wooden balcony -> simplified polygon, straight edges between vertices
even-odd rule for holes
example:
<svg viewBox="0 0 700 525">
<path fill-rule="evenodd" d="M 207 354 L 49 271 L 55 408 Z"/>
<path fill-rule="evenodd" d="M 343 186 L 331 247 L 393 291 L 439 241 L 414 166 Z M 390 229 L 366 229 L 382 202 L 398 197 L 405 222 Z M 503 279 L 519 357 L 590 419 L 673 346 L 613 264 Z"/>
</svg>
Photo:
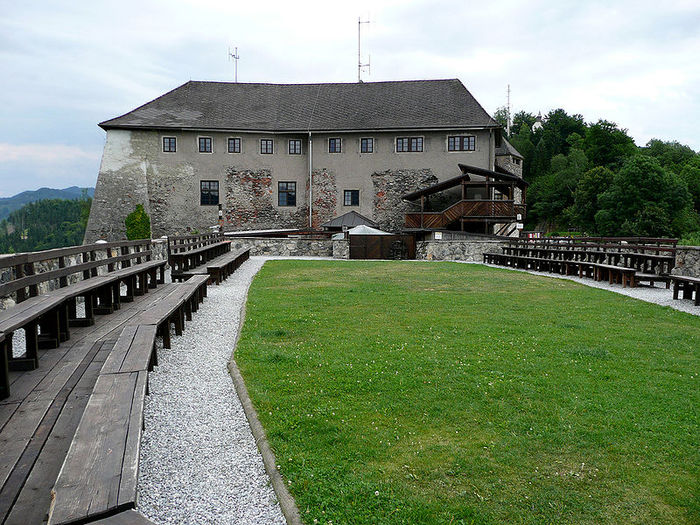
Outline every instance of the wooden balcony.
<svg viewBox="0 0 700 525">
<path fill-rule="evenodd" d="M 511 200 L 461 200 L 440 212 L 418 212 L 405 214 L 405 228 L 441 229 L 456 221 L 469 222 L 486 222 L 490 223 L 513 222 L 525 219 L 526 205 L 518 204 Z M 517 219 L 520 213 L 521 218 Z"/>
</svg>

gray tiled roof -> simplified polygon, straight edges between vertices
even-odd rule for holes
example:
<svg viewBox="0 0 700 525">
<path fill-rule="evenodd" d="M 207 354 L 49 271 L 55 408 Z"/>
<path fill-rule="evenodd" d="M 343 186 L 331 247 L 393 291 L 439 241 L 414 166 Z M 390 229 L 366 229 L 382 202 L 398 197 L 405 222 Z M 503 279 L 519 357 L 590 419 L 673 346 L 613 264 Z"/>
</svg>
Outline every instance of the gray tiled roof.
<svg viewBox="0 0 700 525">
<path fill-rule="evenodd" d="M 523 159 L 523 157 L 513 145 L 508 141 L 504 138 L 502 138 L 502 145 L 498 148 L 496 148 L 495 153 L 496 156 L 508 155 L 512 155 Z"/>
<path fill-rule="evenodd" d="M 102 128 L 159 128 L 291 132 L 403 129 L 499 127 L 458 79 L 446 80 L 432 80 L 321 84 L 256 84 L 191 81 L 122 116 L 99 123 Z"/>
<path fill-rule="evenodd" d="M 360 225 L 365 225 L 373 227 L 378 227 L 377 223 L 366 217 L 354 211 L 352 211 L 332 219 L 332 220 L 321 225 L 324 228 L 333 228 L 352 227 Z"/>
</svg>

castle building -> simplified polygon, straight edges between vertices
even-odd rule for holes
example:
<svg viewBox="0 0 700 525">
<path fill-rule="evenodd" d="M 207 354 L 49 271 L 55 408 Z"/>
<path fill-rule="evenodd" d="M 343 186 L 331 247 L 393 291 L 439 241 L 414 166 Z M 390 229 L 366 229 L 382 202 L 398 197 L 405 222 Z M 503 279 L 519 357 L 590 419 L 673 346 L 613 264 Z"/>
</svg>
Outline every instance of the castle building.
<svg viewBox="0 0 700 525">
<path fill-rule="evenodd" d="M 436 213 L 452 199 L 489 202 L 510 201 L 510 212 L 482 217 L 486 205 L 481 205 L 476 226 L 462 215 L 451 222 L 448 212 L 438 227 L 496 233 L 515 230 L 507 227 L 522 219 L 525 183 L 522 179 L 522 157 L 501 135 L 501 126 L 486 112 L 458 79 L 334 84 L 256 84 L 191 81 L 119 117 L 99 123 L 107 135 L 85 241 L 124 239 L 124 218 L 141 203 L 149 214 L 154 236 L 207 230 L 218 223 L 221 206 L 225 231 L 314 228 L 352 210 L 366 216 L 389 232 L 417 228 L 408 217 L 419 210 L 415 192 L 428 189 L 420 198 L 421 213 Z M 469 189 L 462 177 L 462 195 L 439 185 L 469 171 L 473 167 Z M 476 189 L 475 181 L 491 182 Z"/>
</svg>

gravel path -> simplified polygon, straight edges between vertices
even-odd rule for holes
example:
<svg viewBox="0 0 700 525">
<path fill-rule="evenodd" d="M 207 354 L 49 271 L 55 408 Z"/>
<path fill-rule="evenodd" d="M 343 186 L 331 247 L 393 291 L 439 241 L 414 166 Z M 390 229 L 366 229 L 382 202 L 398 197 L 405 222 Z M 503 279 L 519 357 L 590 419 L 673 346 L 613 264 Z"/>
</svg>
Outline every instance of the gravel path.
<svg viewBox="0 0 700 525">
<path fill-rule="evenodd" d="M 253 258 L 245 263 L 221 285 L 208 287 L 208 296 L 181 337 L 174 337 L 171 350 L 158 348 L 159 364 L 149 376 L 150 391 L 145 408 L 145 429 L 142 442 L 139 481 L 139 511 L 157 524 L 281 524 L 285 522 L 227 368 L 238 329 L 240 313 L 250 281 L 265 262 L 264 258 Z"/>
</svg>

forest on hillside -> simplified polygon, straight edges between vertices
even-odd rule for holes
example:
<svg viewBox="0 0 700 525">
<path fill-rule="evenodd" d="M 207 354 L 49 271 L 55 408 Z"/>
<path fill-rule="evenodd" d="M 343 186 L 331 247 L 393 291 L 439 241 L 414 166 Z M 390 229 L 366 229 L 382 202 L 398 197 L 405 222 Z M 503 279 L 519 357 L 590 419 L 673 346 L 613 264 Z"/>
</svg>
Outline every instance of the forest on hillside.
<svg viewBox="0 0 700 525">
<path fill-rule="evenodd" d="M 675 141 L 650 140 L 644 147 L 637 147 L 625 129 L 612 122 L 601 120 L 595 123 L 586 123 L 581 115 L 568 115 L 564 109 L 555 109 L 540 119 L 541 125 L 534 126 L 539 117 L 521 110 L 513 116 L 509 140 L 524 157 L 523 177 L 530 183 L 527 195 L 528 212 L 526 229 L 554 232 L 573 232 L 609 236 L 680 236 L 688 244 L 700 244 L 700 153 Z M 505 127 L 507 115 L 505 108 L 500 108 L 494 116 Z"/>
<path fill-rule="evenodd" d="M 12 253 L 34 251 L 82 244 L 92 200 L 85 193 L 82 198 L 70 200 L 62 199 L 47 199 L 29 203 L 18 210 L 12 212 L 7 218 L 0 221 L 0 253 Z"/>
</svg>

